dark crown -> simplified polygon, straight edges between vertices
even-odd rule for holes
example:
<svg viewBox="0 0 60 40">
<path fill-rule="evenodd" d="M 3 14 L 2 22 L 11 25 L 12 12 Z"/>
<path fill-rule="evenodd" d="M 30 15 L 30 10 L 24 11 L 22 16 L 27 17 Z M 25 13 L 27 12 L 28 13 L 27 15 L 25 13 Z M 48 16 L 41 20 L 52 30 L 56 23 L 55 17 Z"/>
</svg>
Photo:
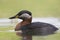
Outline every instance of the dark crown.
<svg viewBox="0 0 60 40">
<path fill-rule="evenodd" d="M 28 15 L 32 15 L 33 14 L 29 11 L 27 10 L 23 10 L 21 11 L 16 15 L 20 15 L 19 16 L 25 13 L 30 14 Z"/>
</svg>

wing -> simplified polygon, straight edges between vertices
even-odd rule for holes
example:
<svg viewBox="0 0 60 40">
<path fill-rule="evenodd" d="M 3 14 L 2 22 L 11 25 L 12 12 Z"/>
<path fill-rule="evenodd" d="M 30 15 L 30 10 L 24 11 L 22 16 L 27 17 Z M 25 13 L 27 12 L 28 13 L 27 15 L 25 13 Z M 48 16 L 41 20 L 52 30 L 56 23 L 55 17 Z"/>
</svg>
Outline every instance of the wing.
<svg viewBox="0 0 60 40">
<path fill-rule="evenodd" d="M 45 35 L 54 34 L 57 29 L 58 31 L 58 28 L 57 28 L 53 25 L 47 23 L 39 22 L 34 22 L 32 23 L 21 27 L 21 31 L 22 30 L 24 35 L 40 35 L 44 36 Z"/>
</svg>

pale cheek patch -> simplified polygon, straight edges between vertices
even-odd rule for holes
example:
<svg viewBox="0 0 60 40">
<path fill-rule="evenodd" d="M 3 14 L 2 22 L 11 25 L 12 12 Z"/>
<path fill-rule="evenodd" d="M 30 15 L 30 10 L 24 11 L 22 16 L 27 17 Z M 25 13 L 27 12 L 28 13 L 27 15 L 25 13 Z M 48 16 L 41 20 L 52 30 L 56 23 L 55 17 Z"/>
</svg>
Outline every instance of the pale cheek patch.
<svg viewBox="0 0 60 40">
<path fill-rule="evenodd" d="M 26 13 L 22 14 L 20 17 L 31 18 L 31 15 L 30 15 Z"/>
</svg>

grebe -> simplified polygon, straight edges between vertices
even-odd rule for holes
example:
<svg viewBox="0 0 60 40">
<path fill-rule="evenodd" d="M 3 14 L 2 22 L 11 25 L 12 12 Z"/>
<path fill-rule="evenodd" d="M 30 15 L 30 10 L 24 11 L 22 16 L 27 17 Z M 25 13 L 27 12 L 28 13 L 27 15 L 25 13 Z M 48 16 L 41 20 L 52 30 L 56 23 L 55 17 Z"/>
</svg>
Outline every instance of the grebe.
<svg viewBox="0 0 60 40">
<path fill-rule="evenodd" d="M 23 40 L 32 40 L 32 36 L 34 35 L 35 37 L 36 35 L 43 36 L 51 34 L 54 34 L 56 30 L 57 32 L 58 28 L 57 28 L 53 25 L 48 23 L 40 22 L 32 22 L 32 13 L 30 11 L 26 10 L 23 10 L 21 11 L 16 15 L 12 17 L 8 18 L 11 19 L 18 18 L 23 20 L 23 21 L 17 24 L 15 28 L 15 31 L 20 31 L 21 29 L 22 33 L 18 32 L 15 33 L 19 36 L 22 36 L 23 38 Z"/>
</svg>

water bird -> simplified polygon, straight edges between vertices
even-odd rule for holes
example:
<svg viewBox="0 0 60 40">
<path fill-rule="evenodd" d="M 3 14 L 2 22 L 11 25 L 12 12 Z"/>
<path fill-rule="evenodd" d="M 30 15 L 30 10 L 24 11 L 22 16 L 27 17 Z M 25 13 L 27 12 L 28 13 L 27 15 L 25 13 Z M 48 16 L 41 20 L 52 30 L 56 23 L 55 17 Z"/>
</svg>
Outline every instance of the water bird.
<svg viewBox="0 0 60 40">
<path fill-rule="evenodd" d="M 9 18 L 10 19 L 15 19 L 16 18 L 24 20 L 23 21 L 17 24 L 15 28 L 15 31 L 20 31 L 21 29 L 21 32 L 17 32 L 15 33 L 19 36 L 22 36 L 23 37 L 22 40 L 32 40 L 32 36 L 45 36 L 50 35 L 56 33 L 54 32 L 58 30 L 58 28 L 57 28 L 53 25 L 48 23 L 40 22 L 32 22 L 32 13 L 30 11 L 26 10 L 21 10 L 23 11 L 17 12 L 19 13 L 14 16 Z"/>
</svg>

